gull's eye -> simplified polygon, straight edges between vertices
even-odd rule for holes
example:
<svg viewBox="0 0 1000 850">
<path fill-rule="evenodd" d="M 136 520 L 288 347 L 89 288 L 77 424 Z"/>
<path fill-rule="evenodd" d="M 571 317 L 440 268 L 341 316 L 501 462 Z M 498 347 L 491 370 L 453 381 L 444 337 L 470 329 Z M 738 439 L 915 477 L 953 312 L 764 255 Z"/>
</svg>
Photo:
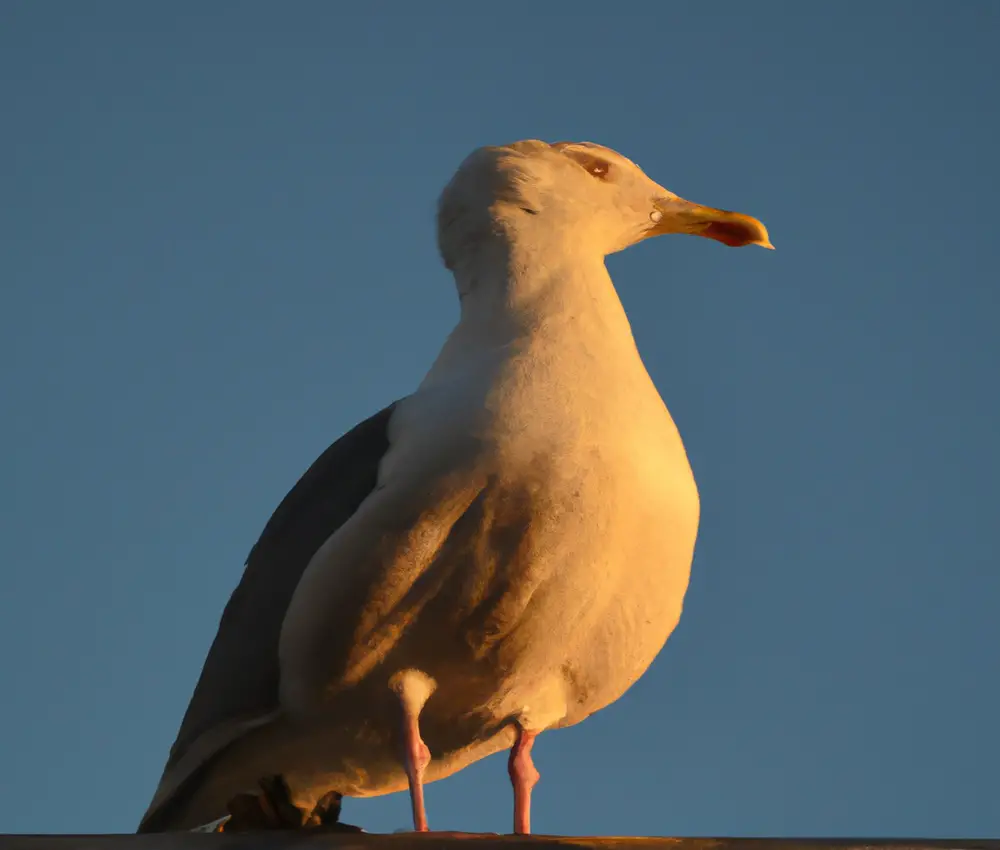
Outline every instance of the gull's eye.
<svg viewBox="0 0 1000 850">
<path fill-rule="evenodd" d="M 608 179 L 611 167 L 611 164 L 605 159 L 580 151 L 568 151 L 565 153 L 579 164 L 592 176 L 603 181 Z"/>
<path fill-rule="evenodd" d="M 608 180 L 611 169 L 611 162 L 577 147 L 571 147 L 569 143 L 557 143 L 552 146 L 559 150 L 565 155 L 576 162 L 592 176 L 603 181 Z"/>
<path fill-rule="evenodd" d="M 607 178 L 610 168 L 610 163 L 602 159 L 595 157 L 591 157 L 587 163 L 581 163 L 588 172 L 593 176 L 603 180 Z"/>
</svg>

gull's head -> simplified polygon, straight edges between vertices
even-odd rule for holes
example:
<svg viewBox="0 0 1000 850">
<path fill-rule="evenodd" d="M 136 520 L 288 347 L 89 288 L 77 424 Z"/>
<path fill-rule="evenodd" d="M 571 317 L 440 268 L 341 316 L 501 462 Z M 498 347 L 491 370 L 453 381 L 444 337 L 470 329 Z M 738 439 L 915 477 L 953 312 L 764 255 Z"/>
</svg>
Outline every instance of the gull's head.
<svg viewBox="0 0 1000 850">
<path fill-rule="evenodd" d="M 497 147 L 476 149 L 462 164 L 439 198 L 438 237 L 442 256 L 447 267 L 453 268 L 460 257 L 498 239 L 525 238 L 538 234 L 604 255 L 616 252 L 649 237 L 676 232 L 710 238 L 733 247 L 752 245 L 772 248 L 765 225 L 751 216 L 686 201 L 653 181 L 633 162 L 611 149 L 588 142 L 548 144 L 534 139 Z"/>
</svg>

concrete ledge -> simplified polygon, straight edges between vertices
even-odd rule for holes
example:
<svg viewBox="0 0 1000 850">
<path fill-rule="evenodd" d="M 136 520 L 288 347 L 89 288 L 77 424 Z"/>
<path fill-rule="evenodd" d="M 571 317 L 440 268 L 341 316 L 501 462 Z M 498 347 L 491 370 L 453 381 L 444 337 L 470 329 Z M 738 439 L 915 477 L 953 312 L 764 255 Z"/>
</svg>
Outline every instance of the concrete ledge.
<svg viewBox="0 0 1000 850">
<path fill-rule="evenodd" d="M 230 834 L 167 833 L 147 835 L 0 835 L 0 850 L 530 850 L 689 850 L 1000 850 L 1000 840 L 967 839 L 932 839 L 717 838 L 590 837 L 531 836 L 523 837 L 445 832 L 424 834 L 362 835 L 324 834 L 310 831 Z"/>
</svg>

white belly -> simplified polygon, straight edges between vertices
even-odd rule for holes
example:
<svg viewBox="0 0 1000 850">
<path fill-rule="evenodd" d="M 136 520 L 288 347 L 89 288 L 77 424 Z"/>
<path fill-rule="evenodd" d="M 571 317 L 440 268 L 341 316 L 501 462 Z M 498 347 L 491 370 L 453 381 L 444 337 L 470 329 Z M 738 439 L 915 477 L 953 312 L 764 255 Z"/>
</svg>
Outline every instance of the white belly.
<svg viewBox="0 0 1000 850">
<path fill-rule="evenodd" d="M 688 582 L 698 523 L 698 495 L 681 439 L 637 355 L 628 370 L 604 368 L 596 356 L 587 380 L 561 370 L 557 348 L 527 344 L 520 350 L 505 349 L 431 381 L 399 406 L 392 424 L 393 447 L 380 469 L 380 491 L 314 558 L 296 593 L 282 637 L 282 696 L 289 723 L 260 733 L 276 740 L 248 746 L 248 753 L 285 754 L 272 772 L 282 772 L 303 802 L 332 790 L 359 797 L 392 792 L 407 785 L 399 759 L 398 704 L 387 682 L 397 672 L 413 667 L 434 679 L 437 686 L 421 713 L 421 731 L 433 755 L 428 779 L 440 779 L 511 743 L 513 720 L 536 730 L 574 724 L 617 699 L 648 667 L 678 622 Z"/>
</svg>

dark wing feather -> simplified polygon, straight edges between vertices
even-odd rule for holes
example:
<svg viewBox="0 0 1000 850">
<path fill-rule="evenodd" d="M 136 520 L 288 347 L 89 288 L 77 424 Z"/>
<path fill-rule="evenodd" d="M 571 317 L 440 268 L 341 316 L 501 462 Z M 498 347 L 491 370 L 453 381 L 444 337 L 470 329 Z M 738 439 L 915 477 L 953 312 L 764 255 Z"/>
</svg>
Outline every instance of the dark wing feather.
<svg viewBox="0 0 1000 850">
<path fill-rule="evenodd" d="M 303 572 L 316 551 L 355 511 L 376 486 L 379 463 L 389 447 L 387 428 L 395 402 L 336 440 L 310 467 L 276 509 L 247 558 L 245 571 L 223 612 L 220 625 L 168 759 L 161 786 L 194 743 L 209 731 L 235 720 L 266 715 L 278 709 L 279 660 L 278 643 L 285 612 Z M 170 776 L 175 792 L 144 817 L 140 832 L 168 830 L 172 804 L 190 792 L 202 770 L 195 770 L 178 782 Z"/>
</svg>

